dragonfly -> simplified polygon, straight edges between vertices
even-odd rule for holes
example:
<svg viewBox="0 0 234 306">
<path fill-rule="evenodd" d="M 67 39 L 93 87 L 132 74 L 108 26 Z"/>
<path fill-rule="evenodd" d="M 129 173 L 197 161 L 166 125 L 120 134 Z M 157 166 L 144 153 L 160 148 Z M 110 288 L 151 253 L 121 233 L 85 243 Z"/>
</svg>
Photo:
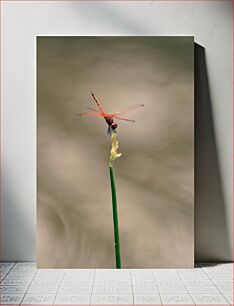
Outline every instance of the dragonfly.
<svg viewBox="0 0 234 306">
<path fill-rule="evenodd" d="M 117 127 L 118 127 L 117 123 L 114 122 L 114 119 L 126 121 L 131 122 L 135 122 L 135 120 L 130 119 L 123 117 L 121 117 L 127 113 L 128 113 L 144 106 L 144 104 L 136 104 L 129 106 L 125 107 L 114 113 L 110 114 L 106 112 L 97 98 L 92 91 L 91 94 L 98 107 L 98 110 L 90 107 L 86 107 L 91 111 L 85 113 L 81 113 L 79 114 L 80 116 L 93 117 L 99 117 L 104 118 L 104 119 L 108 125 L 108 134 L 112 135 L 112 132 L 116 132 Z"/>
</svg>

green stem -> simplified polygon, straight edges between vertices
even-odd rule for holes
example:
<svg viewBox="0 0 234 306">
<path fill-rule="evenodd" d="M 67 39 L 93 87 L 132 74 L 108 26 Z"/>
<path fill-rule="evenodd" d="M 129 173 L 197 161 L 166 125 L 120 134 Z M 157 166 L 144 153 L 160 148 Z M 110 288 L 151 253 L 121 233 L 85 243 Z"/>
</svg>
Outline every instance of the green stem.
<svg viewBox="0 0 234 306">
<path fill-rule="evenodd" d="M 114 231 L 115 249 L 116 263 L 116 267 L 117 269 L 121 269 L 121 265 L 120 246 L 119 232 L 118 219 L 117 203 L 116 194 L 116 190 L 115 186 L 114 175 L 112 165 L 109 166 L 110 172 L 111 189 L 112 193 L 112 203 L 113 215 Z"/>
</svg>

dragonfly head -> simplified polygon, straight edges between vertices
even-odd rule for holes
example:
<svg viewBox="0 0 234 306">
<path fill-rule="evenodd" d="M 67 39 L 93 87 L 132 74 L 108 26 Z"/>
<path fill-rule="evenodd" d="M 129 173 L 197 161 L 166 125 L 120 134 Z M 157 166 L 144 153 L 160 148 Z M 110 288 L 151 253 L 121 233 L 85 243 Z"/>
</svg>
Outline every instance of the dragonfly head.
<svg viewBox="0 0 234 306">
<path fill-rule="evenodd" d="M 116 129 L 118 125 L 116 124 L 118 123 L 112 123 L 111 127 L 114 131 Z"/>
</svg>

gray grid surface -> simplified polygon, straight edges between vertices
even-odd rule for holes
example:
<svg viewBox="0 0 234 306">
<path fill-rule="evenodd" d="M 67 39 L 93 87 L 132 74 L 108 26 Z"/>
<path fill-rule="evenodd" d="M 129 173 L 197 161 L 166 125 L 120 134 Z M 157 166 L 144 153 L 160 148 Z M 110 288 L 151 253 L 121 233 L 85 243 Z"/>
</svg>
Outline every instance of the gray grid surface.
<svg viewBox="0 0 234 306">
<path fill-rule="evenodd" d="M 0 262 L 1 286 L 0 305 L 26 305 L 128 305 L 233 305 L 233 263 L 199 264 L 193 269 L 124 269 L 120 270 L 92 269 L 36 269 L 36 263 L 28 262 Z"/>
</svg>

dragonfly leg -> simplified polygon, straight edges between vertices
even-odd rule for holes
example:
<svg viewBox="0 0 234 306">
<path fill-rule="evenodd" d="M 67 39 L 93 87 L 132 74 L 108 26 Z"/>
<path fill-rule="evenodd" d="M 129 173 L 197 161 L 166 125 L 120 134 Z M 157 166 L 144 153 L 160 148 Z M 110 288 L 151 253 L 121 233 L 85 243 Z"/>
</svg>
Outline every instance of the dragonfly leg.
<svg viewBox="0 0 234 306">
<path fill-rule="evenodd" d="M 109 126 L 108 127 L 107 133 L 110 137 L 112 134 L 112 133 L 116 133 L 117 132 L 115 127 L 114 129 L 111 125 Z"/>
<path fill-rule="evenodd" d="M 108 126 L 108 127 L 107 133 L 110 137 L 112 133 L 112 129 L 111 126 Z"/>
</svg>

